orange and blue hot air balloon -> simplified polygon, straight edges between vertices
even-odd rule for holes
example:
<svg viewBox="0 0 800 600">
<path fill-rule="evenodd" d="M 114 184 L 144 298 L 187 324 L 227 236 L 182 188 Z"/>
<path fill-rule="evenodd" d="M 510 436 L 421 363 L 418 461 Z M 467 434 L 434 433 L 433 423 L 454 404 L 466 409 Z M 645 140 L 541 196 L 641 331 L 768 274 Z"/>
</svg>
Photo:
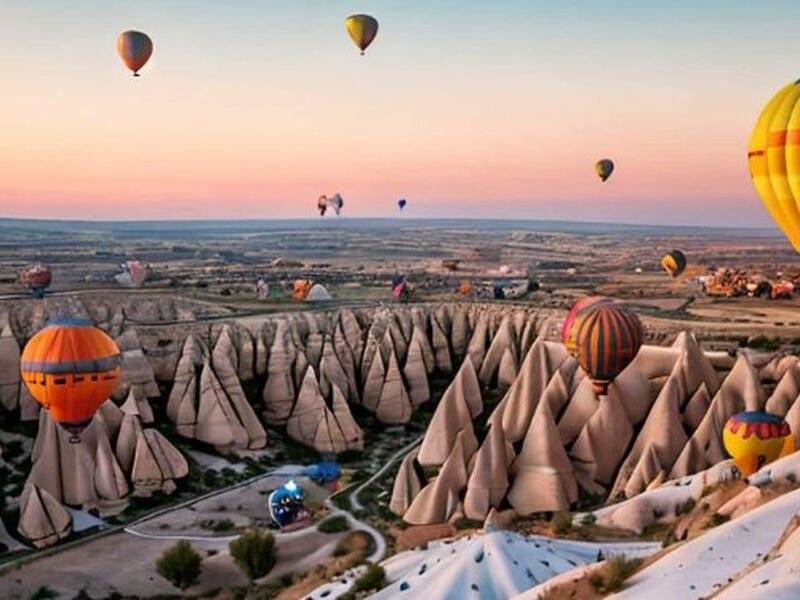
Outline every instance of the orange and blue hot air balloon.
<svg viewBox="0 0 800 600">
<path fill-rule="evenodd" d="M 580 315 L 587 313 L 589 308 L 593 307 L 602 303 L 612 303 L 611 299 L 601 296 L 587 296 L 579 300 L 572 306 L 565 319 L 561 329 L 562 340 L 566 348 L 573 357 L 577 356 L 577 347 L 575 337 L 576 329 L 575 325 L 579 320 Z"/>
<path fill-rule="evenodd" d="M 574 324 L 578 363 L 588 374 L 592 380 L 595 391 L 598 395 L 605 395 L 609 384 L 622 372 L 634 358 L 641 347 L 643 332 L 641 323 L 634 313 L 610 303 L 601 303 L 587 309 L 585 314 Z"/>
<path fill-rule="evenodd" d="M 120 34 L 117 39 L 117 51 L 124 63 L 133 73 L 134 78 L 139 76 L 138 71 L 144 67 L 151 57 L 153 50 L 153 43 L 149 36 L 141 32 L 130 30 Z"/>
<path fill-rule="evenodd" d="M 33 398 L 50 414 L 53 419 L 70 433 L 70 442 L 76 443 L 80 441 L 79 435 L 91 421 L 96 411 L 110 396 L 117 385 L 121 372 L 122 357 L 118 345 L 105 333 L 85 320 L 61 320 L 53 322 L 33 336 L 26 345 L 21 356 L 21 376 Z"/>
<path fill-rule="evenodd" d="M 736 414 L 729 419 L 723 430 L 723 443 L 727 452 L 734 460 L 735 465 L 743 475 L 748 476 L 753 474 L 765 465 L 794 450 L 794 439 L 788 423 L 781 416 L 759 411 L 749 411 Z"/>
</svg>

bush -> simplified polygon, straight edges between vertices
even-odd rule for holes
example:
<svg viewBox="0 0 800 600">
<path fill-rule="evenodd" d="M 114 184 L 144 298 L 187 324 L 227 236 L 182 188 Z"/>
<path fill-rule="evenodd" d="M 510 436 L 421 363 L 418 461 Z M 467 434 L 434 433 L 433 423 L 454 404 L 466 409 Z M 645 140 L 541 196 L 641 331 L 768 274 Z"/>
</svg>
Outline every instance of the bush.
<svg viewBox="0 0 800 600">
<path fill-rule="evenodd" d="M 634 573 L 641 563 L 641 559 L 627 559 L 624 555 L 620 555 L 609 558 L 603 566 L 592 571 L 589 577 L 589 582 L 598 593 L 606 594 L 621 590 L 625 581 Z"/>
<path fill-rule="evenodd" d="M 30 600 L 47 600 L 56 598 L 59 595 L 46 586 L 41 586 L 35 593 L 31 595 Z"/>
<path fill-rule="evenodd" d="M 346 517 L 342 515 L 338 515 L 319 522 L 317 529 L 321 532 L 326 533 L 338 533 L 346 531 L 350 529 L 350 527 Z"/>
<path fill-rule="evenodd" d="M 555 514 L 553 521 L 553 527 L 556 534 L 560 535 L 564 535 L 568 533 L 572 530 L 572 517 L 569 511 Z"/>
<path fill-rule="evenodd" d="M 274 535 L 264 530 L 252 529 L 245 532 L 238 538 L 229 544 L 230 554 L 237 566 L 252 580 L 265 576 L 274 566 L 277 560 Z"/>
<path fill-rule="evenodd" d="M 357 593 L 363 591 L 378 590 L 386 585 L 386 575 L 384 570 L 380 565 L 371 563 L 368 566 L 366 570 L 355 582 L 352 591 Z"/>
<path fill-rule="evenodd" d="M 235 531 L 237 528 L 235 523 L 229 519 L 215 520 L 203 520 L 198 522 L 198 526 L 216 533 L 229 533 Z"/>
<path fill-rule="evenodd" d="M 201 558 L 188 541 L 180 541 L 174 546 L 166 550 L 156 562 L 156 569 L 159 574 L 179 589 L 183 590 L 194 584 L 201 572 Z"/>
</svg>

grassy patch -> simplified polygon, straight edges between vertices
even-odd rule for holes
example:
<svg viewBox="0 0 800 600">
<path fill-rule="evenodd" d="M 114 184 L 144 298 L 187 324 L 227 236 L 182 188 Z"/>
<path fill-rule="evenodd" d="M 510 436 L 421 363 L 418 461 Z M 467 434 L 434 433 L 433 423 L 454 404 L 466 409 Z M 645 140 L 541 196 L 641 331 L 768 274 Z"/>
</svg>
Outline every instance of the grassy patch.
<svg viewBox="0 0 800 600">
<path fill-rule="evenodd" d="M 637 569 L 641 563 L 641 559 L 628 559 L 623 555 L 618 555 L 608 559 L 604 565 L 592 571 L 589 577 L 589 582 L 598 593 L 606 594 L 616 592 L 622 589 L 624 583 Z"/>
<path fill-rule="evenodd" d="M 316 528 L 321 532 L 326 533 L 338 533 L 346 531 L 350 529 L 346 516 L 335 516 L 321 521 Z"/>
</svg>

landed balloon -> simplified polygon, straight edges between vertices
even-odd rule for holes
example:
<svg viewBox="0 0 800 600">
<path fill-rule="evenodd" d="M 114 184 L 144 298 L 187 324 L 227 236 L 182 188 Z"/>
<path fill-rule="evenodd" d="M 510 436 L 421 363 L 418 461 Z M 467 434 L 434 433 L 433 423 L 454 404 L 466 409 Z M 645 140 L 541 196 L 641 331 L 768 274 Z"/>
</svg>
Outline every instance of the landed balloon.
<svg viewBox="0 0 800 600">
<path fill-rule="evenodd" d="M 137 31 L 129 30 L 120 34 L 117 39 L 117 51 L 125 64 L 133 73 L 135 77 L 139 76 L 138 71 L 142 69 L 151 57 L 153 50 L 153 44 L 151 39 L 144 33 Z"/>
<path fill-rule="evenodd" d="M 672 277 L 676 277 L 682 274 L 687 265 L 687 260 L 685 254 L 679 250 L 674 250 L 664 256 L 663 256 L 660 263 L 663 269 Z"/>
<path fill-rule="evenodd" d="M 600 179 L 604 182 L 610 177 L 614 170 L 614 164 L 612 160 L 608 159 L 602 159 L 597 162 L 595 166 L 595 170 Z"/>
<path fill-rule="evenodd" d="M 260 278 L 256 284 L 256 292 L 258 300 L 264 300 L 268 299 L 270 292 L 270 287 L 267 281 Z"/>
<path fill-rule="evenodd" d="M 403 211 L 407 204 L 407 200 L 405 199 L 401 199 L 397 201 L 397 204 L 401 212 Z"/>
<path fill-rule="evenodd" d="M 634 313 L 610 303 L 601 303 L 588 309 L 574 322 L 577 361 L 591 379 L 596 393 L 601 396 L 606 394 L 608 386 L 628 365 L 635 357 L 641 346 L 643 335 L 642 325 Z"/>
<path fill-rule="evenodd" d="M 377 34 L 379 25 L 377 20 L 371 16 L 363 14 L 355 14 L 347 17 L 345 23 L 346 28 L 349 35 L 352 40 L 359 49 L 362 56 L 375 38 Z"/>
<path fill-rule="evenodd" d="M 143 286 L 149 275 L 149 267 L 140 261 L 131 260 L 121 264 L 122 273 L 115 275 L 115 280 L 121 285 L 125 287 L 133 287 L 137 288 Z"/>
<path fill-rule="evenodd" d="M 781 416 L 759 411 L 749 411 L 736 414 L 727 421 L 723 431 L 723 442 L 726 450 L 733 459 L 736 466 L 743 475 L 748 476 L 785 454 L 793 452 L 795 442 L 788 424 Z"/>
<path fill-rule="evenodd" d="M 121 374 L 122 357 L 118 346 L 106 333 L 84 320 L 63 320 L 53 322 L 33 336 L 26 345 L 21 355 L 21 376 L 31 395 L 50 415 L 55 421 L 70 433 L 69 441 L 75 443 L 80 441 L 80 434 L 91 421 L 98 408 L 109 398 L 116 387 Z"/>
<path fill-rule="evenodd" d="M 796 251 L 800 253 L 800 109 L 800 79 L 785 86 L 775 94 L 762 111 L 753 129 L 748 148 L 748 159 L 750 172 L 754 186 L 766 209 Z"/>
<path fill-rule="evenodd" d="M 570 310 L 567 315 L 562 326 L 561 334 L 563 343 L 568 351 L 573 357 L 577 357 L 576 329 L 575 325 L 579 320 L 579 315 L 584 314 L 591 308 L 603 303 L 612 303 L 611 299 L 601 296 L 591 296 L 582 298 L 575 303 Z"/>
<path fill-rule="evenodd" d="M 334 487 L 338 482 L 341 476 L 341 468 L 336 462 L 323 462 L 310 465 L 303 469 L 303 475 L 307 477 L 318 485 Z"/>
<path fill-rule="evenodd" d="M 392 293 L 395 298 L 406 302 L 411 296 L 411 287 L 403 275 L 395 275 L 392 280 Z"/>
<path fill-rule="evenodd" d="M 301 302 L 306 300 L 311 289 L 314 285 L 314 281 L 310 280 L 298 279 L 293 282 L 293 287 L 292 296 L 295 301 L 299 301 Z"/>
<path fill-rule="evenodd" d="M 304 503 L 304 493 L 302 487 L 293 481 L 289 481 L 281 487 L 273 491 L 268 498 L 268 507 L 270 516 L 275 523 L 283 530 L 288 529 L 294 529 L 302 526 L 308 522 L 310 518 L 310 514 L 306 509 Z"/>
<path fill-rule="evenodd" d="M 29 290 L 32 295 L 37 298 L 43 298 L 46 290 L 50 286 L 52 279 L 52 272 L 50 267 L 40 262 L 28 266 L 19 271 L 18 276 L 19 283 L 24 289 Z"/>
</svg>

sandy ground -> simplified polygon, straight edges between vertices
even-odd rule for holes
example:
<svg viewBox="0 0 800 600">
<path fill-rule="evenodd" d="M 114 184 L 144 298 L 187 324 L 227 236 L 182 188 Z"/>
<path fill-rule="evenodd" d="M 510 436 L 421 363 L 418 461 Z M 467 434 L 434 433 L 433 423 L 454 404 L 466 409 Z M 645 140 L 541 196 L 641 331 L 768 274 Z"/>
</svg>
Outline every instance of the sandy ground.
<svg viewBox="0 0 800 600">
<path fill-rule="evenodd" d="M 72 549 L 30 563 L 23 568 L 0 576 L 1 598 L 25 600 L 43 585 L 70 598 L 82 589 L 94 597 L 105 597 L 116 591 L 124 595 L 147 597 L 163 594 L 176 594 L 178 590 L 156 573 L 155 562 L 162 552 L 174 544 L 172 540 L 144 539 L 122 532 L 104 537 Z M 314 528 L 309 528 L 301 535 L 278 540 L 277 545 L 279 561 L 268 578 L 278 577 L 289 572 L 303 572 L 323 563 L 332 553 L 343 534 L 332 535 L 320 533 Z M 193 594 L 200 594 L 217 589 L 246 585 L 247 579 L 232 562 L 228 552 L 228 541 L 209 539 L 205 541 L 192 541 L 193 547 L 204 557 L 202 574 L 197 584 L 186 592 Z M 209 550 L 217 551 L 216 555 L 208 556 Z"/>
</svg>

